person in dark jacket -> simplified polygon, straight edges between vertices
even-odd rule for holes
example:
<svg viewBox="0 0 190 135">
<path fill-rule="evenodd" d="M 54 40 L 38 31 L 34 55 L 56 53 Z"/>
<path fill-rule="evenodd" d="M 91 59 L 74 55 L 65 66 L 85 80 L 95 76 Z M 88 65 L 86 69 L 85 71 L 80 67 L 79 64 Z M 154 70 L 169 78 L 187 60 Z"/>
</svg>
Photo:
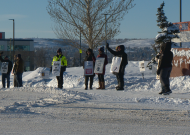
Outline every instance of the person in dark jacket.
<svg viewBox="0 0 190 135">
<path fill-rule="evenodd" d="M 99 86 L 97 89 L 105 89 L 105 82 L 104 78 L 105 72 L 105 67 L 108 63 L 107 56 L 104 52 L 104 47 L 101 47 L 98 49 L 99 53 L 97 57 L 98 58 L 105 58 L 103 69 L 103 73 L 96 73 L 98 74 Z"/>
<path fill-rule="evenodd" d="M 93 67 L 95 65 L 95 61 L 96 59 L 94 55 L 93 50 L 89 48 L 88 50 L 87 48 L 86 54 L 86 58 L 85 56 L 84 62 L 87 61 L 93 61 Z M 91 75 L 85 75 L 85 90 L 89 89 L 88 88 L 88 81 L 90 77 L 90 89 L 92 89 L 93 81 L 93 77 L 94 79 L 95 74 Z M 84 69 L 84 64 L 83 67 Z"/>
<path fill-rule="evenodd" d="M 157 71 L 157 75 L 160 75 L 160 80 L 162 91 L 158 94 L 160 94 L 166 95 L 172 93 L 171 89 L 170 88 L 170 84 L 169 79 L 172 68 L 173 53 L 171 51 L 171 42 L 165 42 L 167 43 L 163 43 L 160 48 L 161 51 L 159 65 Z"/>
<path fill-rule="evenodd" d="M 53 57 L 52 66 L 53 64 L 53 62 L 56 61 L 61 61 L 61 65 L 60 76 L 56 76 L 58 83 L 58 88 L 62 89 L 63 87 L 63 74 L 66 70 L 67 65 L 67 61 L 66 57 L 62 55 L 62 51 L 60 47 L 57 51 L 57 55 Z"/>
<path fill-rule="evenodd" d="M 125 50 L 125 49 L 124 45 L 120 45 L 116 47 L 116 51 L 112 50 L 109 46 L 109 43 L 107 43 L 106 46 L 108 50 L 111 53 L 115 56 L 120 57 L 122 57 L 121 65 L 120 66 L 119 73 L 113 73 L 116 75 L 118 83 L 118 87 L 117 85 L 116 90 L 124 90 L 124 78 L 125 68 L 128 63 L 127 53 L 126 55 Z"/>
<path fill-rule="evenodd" d="M 8 69 L 7 73 L 2 73 L 2 80 L 3 88 L 5 88 L 5 80 L 7 77 L 7 88 L 11 87 L 10 86 L 10 75 L 12 68 L 12 64 L 13 66 L 12 62 L 8 59 L 8 56 L 5 56 L 3 60 L 0 53 L 0 61 L 3 62 L 8 62 Z"/>
<path fill-rule="evenodd" d="M 22 76 L 24 69 L 24 62 L 22 58 L 21 59 L 21 54 L 17 54 L 16 60 L 13 70 L 14 71 L 14 75 L 16 75 L 17 88 L 18 87 L 22 87 L 23 85 L 22 80 Z"/>
</svg>

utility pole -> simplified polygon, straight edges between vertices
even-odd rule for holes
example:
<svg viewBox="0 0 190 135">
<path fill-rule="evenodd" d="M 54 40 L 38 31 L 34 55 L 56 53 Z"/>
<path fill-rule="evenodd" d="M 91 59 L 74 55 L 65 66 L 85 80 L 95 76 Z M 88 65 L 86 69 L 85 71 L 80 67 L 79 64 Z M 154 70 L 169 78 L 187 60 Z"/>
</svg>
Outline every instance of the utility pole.
<svg viewBox="0 0 190 135">
<path fill-rule="evenodd" d="M 81 65 L 81 26 L 80 28 L 80 67 Z"/>
<path fill-rule="evenodd" d="M 14 19 L 8 19 L 13 21 L 13 52 L 12 61 L 14 61 L 14 51 L 15 39 L 15 23 Z M 10 47 L 10 49 L 11 49 L 11 48 Z"/>
<path fill-rule="evenodd" d="M 182 22 L 182 0 L 180 0 L 180 22 Z M 182 43 L 180 41 L 180 47 L 182 47 Z"/>
</svg>

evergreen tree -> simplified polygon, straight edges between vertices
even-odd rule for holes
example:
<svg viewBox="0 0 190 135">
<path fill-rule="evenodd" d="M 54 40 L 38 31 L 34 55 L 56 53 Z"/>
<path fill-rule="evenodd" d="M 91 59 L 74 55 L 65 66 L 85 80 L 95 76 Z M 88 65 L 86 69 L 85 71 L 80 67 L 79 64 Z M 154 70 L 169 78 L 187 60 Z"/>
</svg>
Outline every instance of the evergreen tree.
<svg viewBox="0 0 190 135">
<path fill-rule="evenodd" d="M 173 23 L 167 21 L 167 17 L 165 15 L 163 8 L 165 4 L 164 1 L 157 10 L 158 13 L 156 14 L 157 16 L 157 26 L 163 31 L 161 32 L 157 32 L 160 33 L 156 36 L 155 43 L 155 47 L 159 48 L 162 43 L 167 42 L 172 42 L 170 41 L 174 38 L 179 38 L 177 34 L 178 33 L 180 32 L 178 26 L 177 28 L 174 24 L 173 26 Z M 176 45 L 173 41 L 172 44 L 172 45 Z"/>
</svg>

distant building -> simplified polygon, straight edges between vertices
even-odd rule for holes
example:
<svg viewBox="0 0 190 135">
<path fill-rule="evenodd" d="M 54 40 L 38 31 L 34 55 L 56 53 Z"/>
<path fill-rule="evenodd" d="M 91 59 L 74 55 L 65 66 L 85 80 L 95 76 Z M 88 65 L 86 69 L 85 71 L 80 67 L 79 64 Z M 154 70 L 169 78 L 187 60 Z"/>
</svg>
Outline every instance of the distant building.
<svg viewBox="0 0 190 135">
<path fill-rule="evenodd" d="M 17 54 L 21 54 L 21 56 L 24 61 L 24 64 L 25 68 L 24 66 L 25 71 L 29 71 L 34 70 L 34 41 L 31 39 L 14 39 L 14 55 Z M 0 52 L 3 51 L 3 56 L 7 55 L 12 62 L 13 60 L 13 39 L 5 39 L 5 32 L 0 32 Z"/>
</svg>

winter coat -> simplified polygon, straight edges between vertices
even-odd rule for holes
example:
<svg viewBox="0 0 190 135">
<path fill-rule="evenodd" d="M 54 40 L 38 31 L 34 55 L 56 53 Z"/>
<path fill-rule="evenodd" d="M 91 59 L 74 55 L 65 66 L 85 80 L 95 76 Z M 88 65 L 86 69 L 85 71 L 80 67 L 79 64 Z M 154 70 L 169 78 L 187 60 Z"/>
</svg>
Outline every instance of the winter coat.
<svg viewBox="0 0 190 135">
<path fill-rule="evenodd" d="M 160 74 L 161 69 L 165 68 L 172 67 L 173 53 L 171 51 L 171 43 L 169 42 L 166 43 L 161 46 L 161 48 L 162 52 L 160 56 L 159 66 L 158 67 L 157 74 Z"/>
<path fill-rule="evenodd" d="M 61 61 L 61 72 L 62 72 L 66 71 L 67 61 L 65 56 L 61 55 L 57 55 L 53 57 L 52 66 L 53 64 L 53 62 L 56 61 Z"/>
<path fill-rule="evenodd" d="M 22 58 L 18 59 L 17 59 L 14 66 L 14 70 L 13 68 L 14 73 L 23 73 L 24 71 L 24 62 Z"/>
<path fill-rule="evenodd" d="M 96 57 L 99 58 L 105 58 L 103 69 L 103 73 L 97 73 L 95 74 L 105 75 L 105 67 L 108 63 L 107 55 L 103 53 L 104 54 L 100 54 Z"/>
<path fill-rule="evenodd" d="M 128 60 L 127 55 L 125 52 L 125 48 L 124 45 L 122 45 L 118 46 L 122 49 L 119 51 L 114 51 L 109 47 L 106 48 L 110 51 L 110 54 L 111 52 L 114 56 L 121 57 L 122 57 L 122 59 L 120 67 L 119 73 L 124 74 L 126 65 L 128 64 Z M 116 74 L 118 73 L 113 73 Z"/>
<path fill-rule="evenodd" d="M 10 73 L 12 69 L 12 65 L 13 66 L 12 62 L 9 60 L 2 59 L 1 55 L 0 57 L 0 61 L 3 62 L 8 62 L 8 70 L 7 74 L 11 74 Z"/>
<path fill-rule="evenodd" d="M 83 67 L 84 70 L 84 65 L 85 61 L 93 61 L 93 66 L 94 68 L 96 59 L 94 55 L 94 54 L 89 55 L 87 54 L 84 60 Z M 87 76 L 95 76 L 95 74 L 93 75 L 84 75 Z"/>
</svg>

